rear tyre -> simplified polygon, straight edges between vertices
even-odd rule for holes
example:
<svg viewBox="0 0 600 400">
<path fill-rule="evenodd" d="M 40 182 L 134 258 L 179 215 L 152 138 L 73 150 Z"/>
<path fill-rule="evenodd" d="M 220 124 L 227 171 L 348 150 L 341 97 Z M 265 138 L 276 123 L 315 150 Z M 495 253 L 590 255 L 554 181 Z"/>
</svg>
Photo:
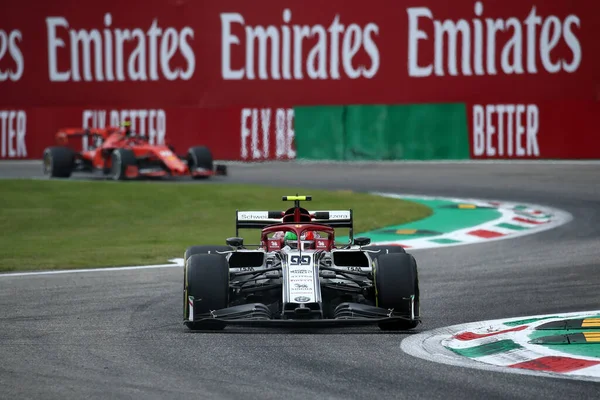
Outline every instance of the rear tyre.
<svg viewBox="0 0 600 400">
<path fill-rule="evenodd" d="M 395 313 L 400 313 L 405 316 L 410 316 L 412 307 L 410 297 L 414 295 L 414 315 L 417 319 L 420 315 L 420 306 L 418 272 L 416 261 L 413 256 L 409 254 L 394 253 L 392 254 L 384 254 L 378 257 L 374 266 L 374 279 L 377 292 L 376 296 L 377 306 L 389 309 L 393 309 Z M 384 322 L 379 324 L 380 330 L 400 330 L 413 329 L 418 325 L 418 321 L 402 321 Z"/>
<path fill-rule="evenodd" d="M 212 172 L 214 167 L 212 154 L 208 147 L 204 146 L 197 146 L 195 147 L 191 147 L 188 151 L 187 157 L 188 165 L 190 172 L 198 168 L 204 169 Z M 193 179 L 205 179 L 209 176 L 196 176 L 192 175 Z"/>
<path fill-rule="evenodd" d="M 126 149 L 115 149 L 111 156 L 111 164 L 110 175 L 113 180 L 127 180 L 126 172 L 128 167 L 137 165 L 135 154 L 132 150 Z"/>
<path fill-rule="evenodd" d="M 43 173 L 53 178 L 68 178 L 71 176 L 75 163 L 75 152 L 67 147 L 57 146 L 55 147 L 50 147 L 45 149 L 43 155 Z"/>
<path fill-rule="evenodd" d="M 227 261 L 223 255 L 213 254 L 195 254 L 190 257 L 184 268 L 184 302 L 183 306 L 184 316 L 184 320 L 189 320 L 190 315 L 189 296 L 193 296 L 195 301 L 194 306 L 194 315 L 196 316 L 210 313 L 210 311 L 222 309 L 227 307 L 229 302 L 229 270 Z M 219 325 L 204 324 L 197 322 L 193 322 L 188 326 L 192 329 L 222 329 L 223 327 Z"/>
</svg>

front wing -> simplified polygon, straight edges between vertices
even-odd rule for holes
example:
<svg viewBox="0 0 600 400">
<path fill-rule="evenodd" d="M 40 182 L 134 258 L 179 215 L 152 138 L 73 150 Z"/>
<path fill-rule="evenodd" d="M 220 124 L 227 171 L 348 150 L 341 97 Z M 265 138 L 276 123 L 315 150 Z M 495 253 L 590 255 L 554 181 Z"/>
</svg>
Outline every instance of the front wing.
<svg viewBox="0 0 600 400">
<path fill-rule="evenodd" d="M 212 311 L 208 314 L 194 314 L 194 299 L 189 297 L 190 319 L 183 322 L 187 327 L 193 330 L 212 329 L 219 329 L 229 325 L 256 327 L 317 327 L 321 328 L 330 327 L 374 325 L 381 323 L 405 322 L 410 323 L 420 323 L 420 319 L 412 311 L 410 315 L 402 315 L 388 309 L 356 303 L 343 303 L 336 307 L 333 318 L 315 318 L 315 313 L 309 314 L 302 312 L 306 308 L 298 307 L 295 311 L 299 311 L 296 316 L 290 318 L 289 316 L 285 319 L 277 318 L 266 305 L 259 303 L 246 304 Z"/>
<path fill-rule="evenodd" d="M 206 169 L 202 168 L 194 168 L 190 170 L 190 175 L 194 176 L 195 177 L 202 176 L 206 177 L 215 176 L 226 176 L 227 174 L 227 166 L 225 165 L 220 164 L 216 164 L 213 170 Z"/>
<path fill-rule="evenodd" d="M 224 165 L 216 165 L 214 170 L 210 170 L 201 168 L 187 169 L 187 167 L 180 169 L 171 168 L 167 165 L 163 165 L 157 164 L 158 165 L 140 166 L 128 166 L 125 172 L 125 176 L 130 179 L 145 177 L 149 178 L 162 177 L 180 177 L 185 176 L 200 177 L 223 176 L 227 176 L 227 167 Z"/>
</svg>

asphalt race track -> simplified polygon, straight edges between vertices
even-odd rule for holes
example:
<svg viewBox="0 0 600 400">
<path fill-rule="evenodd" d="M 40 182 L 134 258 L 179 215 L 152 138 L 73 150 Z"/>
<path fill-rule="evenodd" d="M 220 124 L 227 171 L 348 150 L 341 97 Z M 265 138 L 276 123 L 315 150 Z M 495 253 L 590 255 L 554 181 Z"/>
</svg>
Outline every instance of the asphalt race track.
<svg viewBox="0 0 600 400">
<path fill-rule="evenodd" d="M 182 326 L 181 295 L 182 273 L 180 268 L 155 269 L 0 278 L 0 393 L 2 398 L 79 399 L 83 398 L 206 399 L 307 399 L 381 399 L 396 398 L 441 399 L 468 399 L 599 398 L 599 383 L 491 372 L 428 362 L 403 353 L 399 342 L 411 333 L 382 333 L 376 328 L 352 328 L 297 332 L 277 330 L 231 328 L 221 333 L 192 333 Z M 277 185 L 469 197 L 531 202 L 570 211 L 575 220 L 556 229 L 511 240 L 442 249 L 414 251 L 420 270 L 423 323 L 416 331 L 487 319 L 600 309 L 600 164 L 400 164 L 344 165 L 268 163 L 250 166 L 230 165 L 230 176 L 215 181 L 262 183 Z M 14 164 L 0 163 L 0 176 L 40 176 L 40 162 Z"/>
</svg>

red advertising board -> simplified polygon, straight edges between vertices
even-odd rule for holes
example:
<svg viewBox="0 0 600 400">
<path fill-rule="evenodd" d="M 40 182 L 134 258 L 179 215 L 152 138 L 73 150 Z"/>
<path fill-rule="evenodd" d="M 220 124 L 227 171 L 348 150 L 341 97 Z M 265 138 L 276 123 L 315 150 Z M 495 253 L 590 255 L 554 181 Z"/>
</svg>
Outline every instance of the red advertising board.
<svg viewBox="0 0 600 400">
<path fill-rule="evenodd" d="M 148 138 L 151 143 L 174 145 L 177 154 L 185 154 L 189 147 L 200 145 L 208 146 L 216 159 L 225 160 L 260 161 L 276 159 L 284 160 L 295 158 L 294 141 L 294 116 L 292 108 L 220 108 L 216 109 L 198 108 L 157 108 L 153 109 L 57 107 L 38 107 L 34 108 L 13 108 L 0 110 L 0 159 L 35 159 L 40 158 L 44 148 L 55 143 L 55 135 L 58 129 L 64 128 L 117 126 L 126 119 L 131 121 L 133 130 Z M 86 145 L 83 141 L 74 145 L 75 149 L 83 149 Z"/>
<path fill-rule="evenodd" d="M 167 138 L 180 148 L 200 141 L 212 145 L 217 158 L 243 159 L 243 142 L 248 136 L 242 121 L 248 114 L 243 109 L 269 109 L 272 113 L 298 105 L 339 104 L 388 104 L 434 102 L 466 102 L 472 104 L 537 104 L 562 101 L 579 111 L 575 104 L 596 104 L 600 98 L 600 2 L 593 0 L 568 1 L 512 0 L 498 1 L 380 0 L 367 3 L 357 0 L 308 1 L 302 2 L 264 0 L 250 3 L 239 0 L 202 1 L 170 0 L 109 0 L 85 3 L 69 0 L 47 2 L 6 0 L 0 14 L 0 119 L 4 146 L 19 138 L 10 121 L 23 127 L 23 114 L 11 114 L 8 110 L 26 110 L 27 158 L 38 158 L 56 130 L 64 124 L 78 127 L 84 118 L 82 110 L 167 110 Z M 18 158 L 24 155 L 3 147 L 0 158 Z M 277 158 L 277 151 L 261 152 L 262 159 Z M 293 156 L 293 150 L 283 152 Z"/>
<path fill-rule="evenodd" d="M 529 159 L 600 159 L 600 131 L 597 127 L 600 114 L 600 102 L 576 101 L 544 101 L 533 103 L 490 103 L 468 104 L 467 109 L 467 119 L 469 123 L 471 159 L 504 159 L 508 158 Z"/>
</svg>

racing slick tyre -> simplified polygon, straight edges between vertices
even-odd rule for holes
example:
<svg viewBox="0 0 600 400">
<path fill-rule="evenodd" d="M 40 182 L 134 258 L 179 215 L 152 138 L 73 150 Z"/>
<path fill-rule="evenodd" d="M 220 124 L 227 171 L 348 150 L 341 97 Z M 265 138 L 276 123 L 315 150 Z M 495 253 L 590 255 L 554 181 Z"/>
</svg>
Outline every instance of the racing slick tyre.
<svg viewBox="0 0 600 400">
<path fill-rule="evenodd" d="M 187 156 L 188 166 L 190 173 L 195 169 L 200 168 L 205 169 L 209 171 L 213 171 L 214 167 L 212 154 L 208 147 L 202 146 L 197 146 L 189 148 Z M 193 179 L 205 179 L 209 177 L 206 175 L 201 175 L 195 176 L 192 174 Z"/>
<path fill-rule="evenodd" d="M 227 307 L 229 302 L 229 269 L 227 261 L 224 256 L 216 254 L 195 254 L 190 257 L 184 268 L 184 320 L 190 320 L 190 312 L 189 295 L 195 299 L 192 317 L 202 314 L 206 314 L 213 310 L 219 310 Z M 222 325 L 212 325 L 208 323 L 193 322 L 188 326 L 192 329 L 222 329 Z"/>
<path fill-rule="evenodd" d="M 197 246 L 191 246 L 187 248 L 184 254 L 184 264 L 192 255 L 199 254 L 214 254 L 217 252 L 221 252 L 234 250 L 230 246 L 224 245 L 199 245 Z"/>
<path fill-rule="evenodd" d="M 43 173 L 54 178 L 68 178 L 71 176 L 75 163 L 75 152 L 67 147 L 55 146 L 57 147 L 49 147 L 44 150 L 43 157 Z"/>
<path fill-rule="evenodd" d="M 223 245 L 199 245 L 195 246 L 191 246 L 187 248 L 184 254 L 184 271 L 186 268 L 187 262 L 190 257 L 196 254 L 216 254 L 217 250 L 218 252 L 229 251 L 233 249 L 229 246 Z M 186 276 L 184 276 L 184 311 L 187 300 L 185 292 L 185 282 Z M 186 318 L 185 311 L 184 312 L 184 318 Z"/>
<path fill-rule="evenodd" d="M 363 246 L 362 248 L 363 250 L 380 251 L 377 253 L 369 253 L 372 259 L 376 259 L 380 256 L 384 254 L 406 253 L 405 249 L 401 246 L 381 245 L 370 245 L 368 246 Z"/>
<path fill-rule="evenodd" d="M 135 154 L 132 150 L 126 149 L 115 149 L 111 156 L 111 162 L 110 175 L 113 180 L 124 180 L 128 179 L 126 175 L 127 168 L 130 166 L 136 166 L 137 162 L 136 159 Z"/>
<path fill-rule="evenodd" d="M 414 317 L 418 319 L 420 312 L 419 290 L 418 271 L 416 261 L 411 254 L 392 253 L 379 256 L 375 262 L 373 275 L 375 283 L 377 306 L 393 310 L 409 316 L 414 312 Z M 415 328 L 418 324 L 418 321 L 402 321 L 384 322 L 379 324 L 380 330 L 402 330 Z M 414 295 L 414 310 L 413 310 L 410 299 Z"/>
</svg>

